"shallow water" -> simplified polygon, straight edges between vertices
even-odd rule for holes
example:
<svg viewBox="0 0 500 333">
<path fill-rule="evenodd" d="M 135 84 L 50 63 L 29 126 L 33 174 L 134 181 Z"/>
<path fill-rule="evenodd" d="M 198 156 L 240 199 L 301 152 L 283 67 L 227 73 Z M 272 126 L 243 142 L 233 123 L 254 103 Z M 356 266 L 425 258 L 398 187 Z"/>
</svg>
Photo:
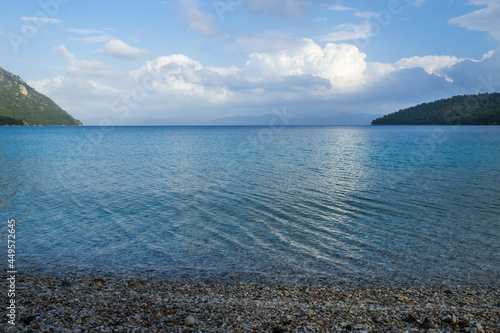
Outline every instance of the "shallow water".
<svg viewBox="0 0 500 333">
<path fill-rule="evenodd" d="M 236 276 L 250 280 L 266 280 L 286 283 L 303 282 L 319 278 L 462 283 L 498 284 L 500 273 L 500 127 L 405 127 L 129 127 L 34 127 L 0 128 L 0 215 L 5 222 L 0 232 L 5 236 L 7 219 L 17 219 L 17 263 L 20 270 L 41 270 L 52 272 L 94 271 L 179 278 L 206 279 Z"/>
</svg>

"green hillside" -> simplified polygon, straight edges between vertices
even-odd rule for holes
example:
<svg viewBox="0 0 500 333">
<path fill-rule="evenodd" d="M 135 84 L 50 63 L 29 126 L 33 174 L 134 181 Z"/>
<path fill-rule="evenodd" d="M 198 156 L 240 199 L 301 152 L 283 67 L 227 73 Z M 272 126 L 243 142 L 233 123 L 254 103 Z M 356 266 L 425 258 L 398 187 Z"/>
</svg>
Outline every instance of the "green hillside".
<svg viewBox="0 0 500 333">
<path fill-rule="evenodd" d="M 21 120 L 19 120 L 9 117 L 0 116 L 0 126 L 23 126 L 24 124 L 25 123 Z"/>
<path fill-rule="evenodd" d="M 425 103 L 409 108 L 392 113 L 372 121 L 372 125 L 496 125 L 500 124 L 500 93 L 457 96 L 429 103 Z"/>
<path fill-rule="evenodd" d="M 82 126 L 81 122 L 75 119 L 50 99 L 36 91 L 25 83 L 20 77 L 0 68 L 0 117 L 5 117 L 20 121 L 27 125 L 65 125 Z M 13 120 L 4 119 L 5 125 L 11 124 Z M 0 118 L 0 126 L 3 122 Z"/>
</svg>

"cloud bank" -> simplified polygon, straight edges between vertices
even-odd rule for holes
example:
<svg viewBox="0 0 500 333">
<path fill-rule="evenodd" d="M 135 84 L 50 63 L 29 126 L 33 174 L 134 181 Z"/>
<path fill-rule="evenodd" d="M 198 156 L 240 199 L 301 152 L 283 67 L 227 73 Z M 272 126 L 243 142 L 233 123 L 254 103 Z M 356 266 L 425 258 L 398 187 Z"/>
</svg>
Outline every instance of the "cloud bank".
<svg viewBox="0 0 500 333">
<path fill-rule="evenodd" d="M 215 26 L 213 16 L 199 9 L 207 4 L 194 0 L 178 0 L 181 20 L 186 29 L 216 40 L 225 51 L 245 53 L 239 66 L 212 67 L 184 54 L 170 54 L 152 59 L 149 50 L 133 46 L 113 36 L 114 31 L 107 29 L 67 29 L 84 42 L 103 44 L 91 54 L 105 57 L 94 59 L 81 59 L 74 55 L 66 45 L 61 44 L 53 48 L 65 62 L 65 74 L 49 79 L 32 80 L 28 83 L 39 91 L 48 95 L 79 119 L 115 117 L 173 119 L 196 119 L 203 121 L 224 117 L 268 114 L 275 107 L 286 107 L 296 116 L 330 116 L 340 112 L 365 112 L 375 114 L 386 113 L 415 104 L 456 95 L 500 91 L 500 49 L 492 50 L 479 59 L 461 58 L 446 53 L 402 58 L 389 63 L 370 61 L 358 42 L 374 36 L 373 21 L 386 19 L 380 13 L 360 11 L 337 2 L 325 1 L 324 8 L 354 16 L 360 24 L 337 24 L 320 37 L 302 38 L 277 30 L 265 30 L 255 34 L 241 34 L 228 38 Z M 450 20 L 450 24 L 461 26 L 470 30 L 487 32 L 498 41 L 500 0 L 471 0 L 472 4 L 483 8 Z M 241 0 L 240 4 L 255 13 L 277 16 L 286 14 L 294 19 L 301 19 L 309 13 L 307 3 L 302 0 Z M 113 58 L 135 61 L 126 62 L 127 70 L 117 67 L 125 62 L 106 63 Z M 427 5 L 421 0 L 406 0 L 406 4 L 417 7 Z M 401 7 L 391 7 L 397 15 Z"/>
<path fill-rule="evenodd" d="M 336 112 L 348 110 L 382 113 L 381 107 L 373 108 L 374 103 L 379 105 L 390 104 L 405 106 L 457 94 L 491 91 L 500 84 L 493 81 L 500 76 L 500 54 L 498 50 L 489 52 L 481 59 L 461 59 L 448 55 L 405 58 L 392 63 L 367 62 L 366 55 L 357 46 L 347 43 L 326 43 L 323 47 L 310 39 L 303 39 L 296 43 L 289 43 L 284 49 L 250 53 L 244 66 L 214 67 L 206 66 L 180 53 L 159 57 L 134 70 L 126 72 L 96 60 L 77 59 L 63 44 L 54 49 L 66 60 L 66 74 L 52 79 L 32 80 L 28 83 L 41 92 L 49 95 L 79 119 L 88 119 L 98 117 L 149 117 L 163 119 L 185 117 L 206 120 L 229 116 L 267 114 L 272 107 L 302 105 L 296 111 L 296 115 L 311 114 L 327 115 Z M 121 43 L 108 43 L 108 53 L 115 52 L 114 56 L 138 57 L 146 52 Z"/>
</svg>

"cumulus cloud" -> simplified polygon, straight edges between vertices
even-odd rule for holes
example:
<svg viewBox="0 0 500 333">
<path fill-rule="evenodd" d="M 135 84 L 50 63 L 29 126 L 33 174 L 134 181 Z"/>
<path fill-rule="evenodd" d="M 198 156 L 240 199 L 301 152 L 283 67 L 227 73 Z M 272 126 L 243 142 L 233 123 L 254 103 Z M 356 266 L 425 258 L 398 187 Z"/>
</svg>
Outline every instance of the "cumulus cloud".
<svg viewBox="0 0 500 333">
<path fill-rule="evenodd" d="M 106 43 L 103 48 L 96 51 L 95 54 L 108 55 L 123 59 L 136 59 L 147 56 L 151 53 L 145 48 L 141 49 L 131 46 L 122 41 L 114 39 Z"/>
<path fill-rule="evenodd" d="M 55 47 L 54 49 L 58 52 L 67 60 L 68 64 L 67 69 L 68 73 L 73 74 L 85 75 L 94 76 L 117 76 L 120 72 L 114 68 L 99 61 L 95 60 L 90 61 L 88 60 L 79 60 L 62 44 Z"/>
<path fill-rule="evenodd" d="M 180 2 L 182 15 L 182 19 L 185 23 L 188 30 L 199 32 L 207 36 L 211 37 L 215 37 L 220 35 L 220 30 L 213 25 L 213 17 L 208 13 L 203 12 L 199 10 L 197 2 L 194 0 L 181 0 Z"/>
<path fill-rule="evenodd" d="M 181 106 L 183 102 L 187 104 L 206 103 L 219 103 L 227 100 L 229 92 L 222 79 L 224 77 L 231 74 L 231 70 L 226 71 L 202 66 L 200 63 L 184 55 L 177 54 L 177 55 L 166 56 L 160 57 L 153 61 L 148 61 L 146 65 L 135 71 L 131 72 L 131 79 L 136 82 L 143 82 L 149 78 L 151 82 L 148 86 L 149 94 L 165 98 L 167 95 L 170 99 L 170 106 L 176 105 Z"/>
<path fill-rule="evenodd" d="M 70 105 L 70 109 L 79 117 L 85 119 L 109 109 L 109 105 L 125 96 L 126 101 L 139 90 L 141 109 L 151 113 L 160 113 L 164 117 L 182 116 L 187 113 L 193 116 L 202 117 L 208 108 L 216 108 L 209 113 L 211 117 L 226 116 L 231 108 L 255 108 L 263 112 L 265 103 L 290 102 L 301 103 L 305 100 L 316 99 L 323 99 L 329 95 L 351 91 L 362 84 L 365 65 L 364 56 L 355 46 L 344 44 L 328 44 L 322 48 L 311 40 L 306 39 L 294 46 L 280 51 L 252 53 L 244 67 L 214 67 L 204 66 L 197 61 L 181 54 L 160 57 L 129 73 L 124 73 L 117 81 L 113 75 L 119 75 L 114 68 L 95 60 L 79 60 L 63 45 L 56 46 L 56 50 L 64 56 L 68 63 L 66 76 L 33 82 L 35 88 L 47 94 L 63 105 L 69 105 L 72 100 L 79 100 L 78 105 Z M 139 101 L 135 101 L 133 107 L 139 106 Z"/>
<path fill-rule="evenodd" d="M 362 80 L 363 73 L 366 68 L 365 54 L 361 53 L 357 47 L 349 44 L 339 44 L 327 43 L 323 49 L 311 40 L 304 39 L 305 44 L 292 49 L 279 52 L 269 53 L 255 53 L 251 54 L 245 68 L 254 75 L 260 77 L 265 77 L 279 75 L 285 75 L 289 76 L 300 75 L 309 75 L 323 78 L 328 80 L 334 89 L 346 91 L 356 88 Z"/>
<path fill-rule="evenodd" d="M 451 24 L 457 25 L 473 31 L 477 31 L 488 32 L 493 39 L 500 41 L 500 0 L 471 0 L 470 3 L 477 6 L 486 6 L 486 7 L 458 17 L 450 19 L 448 22 Z"/>
</svg>

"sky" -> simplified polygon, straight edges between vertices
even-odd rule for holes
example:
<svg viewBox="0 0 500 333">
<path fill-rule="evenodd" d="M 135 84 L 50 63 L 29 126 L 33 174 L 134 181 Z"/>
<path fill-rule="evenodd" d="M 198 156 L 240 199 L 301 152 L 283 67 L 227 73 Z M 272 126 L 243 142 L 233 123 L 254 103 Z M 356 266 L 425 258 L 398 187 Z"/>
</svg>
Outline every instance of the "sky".
<svg viewBox="0 0 500 333">
<path fill-rule="evenodd" d="M 86 124 L 140 123 L 164 120 L 180 123 L 207 122 L 226 117 L 259 116 L 280 112 L 288 117 L 329 117 L 341 114 L 367 113 L 374 115 L 387 114 L 409 106 L 457 95 L 500 91 L 500 0 L 369 0 L 126 0 L 122 1 L 70 0 L 2 1 L 0 16 L 0 67 L 21 76 L 30 86 L 51 98 L 72 115 Z"/>
</svg>

